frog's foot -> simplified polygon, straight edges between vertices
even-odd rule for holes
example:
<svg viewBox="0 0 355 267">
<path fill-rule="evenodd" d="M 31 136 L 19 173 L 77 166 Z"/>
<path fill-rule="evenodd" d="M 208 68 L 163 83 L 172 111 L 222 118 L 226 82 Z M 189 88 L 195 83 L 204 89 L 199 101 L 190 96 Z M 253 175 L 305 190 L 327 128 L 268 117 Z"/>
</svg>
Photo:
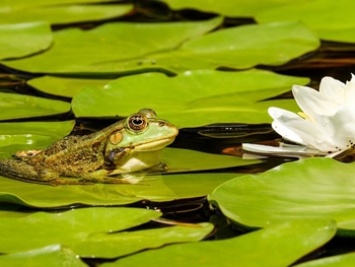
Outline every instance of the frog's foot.
<svg viewBox="0 0 355 267">
<path fill-rule="evenodd" d="M 168 167 L 167 164 L 163 163 L 164 162 L 160 162 L 156 165 L 155 165 L 148 169 L 146 170 L 150 173 L 163 173 L 168 171 Z"/>
<path fill-rule="evenodd" d="M 13 158 L 22 159 L 20 158 L 28 157 L 32 157 L 40 153 L 41 152 L 43 151 L 41 150 L 29 150 L 25 151 L 19 151 L 12 155 Z"/>
</svg>

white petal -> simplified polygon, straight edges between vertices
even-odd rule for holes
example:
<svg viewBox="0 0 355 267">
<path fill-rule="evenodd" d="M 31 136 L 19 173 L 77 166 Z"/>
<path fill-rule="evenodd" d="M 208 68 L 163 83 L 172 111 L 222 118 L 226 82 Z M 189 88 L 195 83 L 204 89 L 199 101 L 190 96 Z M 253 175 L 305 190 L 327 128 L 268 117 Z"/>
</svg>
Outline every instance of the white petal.
<svg viewBox="0 0 355 267">
<path fill-rule="evenodd" d="M 346 88 L 345 103 L 351 108 L 351 112 L 355 114 L 355 77 L 352 73 L 352 77 L 351 80 L 346 83 Z"/>
<path fill-rule="evenodd" d="M 291 112 L 282 109 L 276 108 L 269 108 L 269 112 L 270 116 L 274 118 L 272 125 L 273 129 L 278 133 L 285 139 L 296 143 L 312 147 L 326 152 L 330 151 L 334 151 L 336 149 L 332 140 L 328 137 L 326 132 L 319 125 L 312 121 L 303 119 L 295 114 Z"/>
<path fill-rule="evenodd" d="M 323 77 L 321 81 L 319 90 L 321 94 L 327 98 L 329 100 L 341 105 L 345 103 L 346 88 L 347 86 L 343 83 L 342 82 L 331 77 Z"/>
<path fill-rule="evenodd" d="M 313 89 L 308 87 L 295 85 L 292 89 L 293 94 L 296 101 L 298 105 L 302 110 L 305 113 L 312 118 L 317 115 L 322 114 L 332 115 L 338 108 L 338 104 L 329 100 L 329 99 L 325 97 L 317 91 Z"/>
<path fill-rule="evenodd" d="M 281 156 L 297 157 L 297 158 L 306 156 L 325 155 L 325 154 L 319 151 L 305 146 L 296 145 L 290 146 L 283 146 L 277 147 L 257 144 L 243 143 L 242 146 L 243 150 L 248 152 L 260 154 L 264 155 Z"/>
<path fill-rule="evenodd" d="M 349 148 L 355 141 L 355 119 L 354 114 L 350 112 L 349 108 L 347 106 L 343 106 L 332 116 L 321 116 L 316 120 L 321 120 L 320 124 L 323 132 L 327 134 L 327 138 L 324 142 L 332 143 L 335 149 L 336 150 Z"/>
<path fill-rule="evenodd" d="M 302 120 L 299 116 L 289 111 L 278 108 L 271 107 L 268 110 L 269 115 L 275 120 L 272 123 L 272 128 L 285 139 L 292 141 L 296 143 L 307 145 L 301 137 L 297 134 L 290 128 L 288 126 L 291 121 L 295 121 Z"/>
</svg>

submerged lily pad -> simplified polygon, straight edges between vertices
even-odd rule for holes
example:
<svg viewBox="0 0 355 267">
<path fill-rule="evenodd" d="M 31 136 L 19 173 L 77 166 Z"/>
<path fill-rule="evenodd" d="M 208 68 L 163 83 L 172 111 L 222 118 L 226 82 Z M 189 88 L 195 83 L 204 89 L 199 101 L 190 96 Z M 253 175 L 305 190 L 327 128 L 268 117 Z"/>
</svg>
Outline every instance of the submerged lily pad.
<svg viewBox="0 0 355 267">
<path fill-rule="evenodd" d="M 1 111 L 0 116 L 0 120 L 5 120 L 25 118 L 29 118 L 43 116 L 47 116 L 61 114 L 69 112 L 71 108 L 70 104 L 62 101 L 57 100 L 53 100 L 37 97 L 25 95 L 16 94 L 8 93 L 0 93 L 0 107 Z"/>
<path fill-rule="evenodd" d="M 42 76 L 44 77 L 35 78 L 28 81 L 27 83 L 31 86 L 42 92 L 53 95 L 56 95 L 71 98 L 78 92 L 84 88 L 93 86 L 102 87 L 107 83 L 111 81 L 107 79 L 96 79 L 74 78 L 70 78 L 47 76 Z"/>
<path fill-rule="evenodd" d="M 336 227 L 333 222 L 326 220 L 306 220 L 289 222 L 274 225 L 265 229 L 237 237 L 218 241 L 208 241 L 196 243 L 180 244 L 168 246 L 157 250 L 147 251 L 120 259 L 115 262 L 102 264 L 103 267 L 123 266 L 127 267 L 132 266 L 136 267 L 141 266 L 154 266 L 158 267 L 175 266 L 243 266 L 254 267 L 264 266 L 283 267 L 291 265 L 298 259 L 314 250 L 330 240 L 335 233 Z"/>
<path fill-rule="evenodd" d="M 63 245 L 56 244 L 32 250 L 10 254 L 0 256 L 0 265 L 9 267 L 28 266 L 34 267 L 37 266 L 48 266 L 49 262 L 51 267 L 62 267 L 65 262 L 66 266 L 75 267 L 87 267 L 87 265 L 82 262 L 73 251 L 68 248 L 61 246 Z"/>
<path fill-rule="evenodd" d="M 0 9 L 0 23 L 16 23 L 36 21 L 46 21 L 52 24 L 59 24 L 92 21 L 117 17 L 128 13 L 134 6 L 130 4 L 120 5 L 115 4 L 115 5 L 77 5 L 79 4 L 71 5 L 50 5 L 16 8 L 16 3 L 6 9 Z"/>
<path fill-rule="evenodd" d="M 229 218 L 239 224 L 250 227 L 263 227 L 293 219 L 314 218 L 328 218 L 336 220 L 339 228 L 350 232 L 355 230 L 355 180 L 353 174 L 355 170 L 355 164 L 344 164 L 328 158 L 311 158 L 281 165 L 281 166 L 259 175 L 246 175 L 229 181 L 221 185 L 209 196 L 209 200 L 217 204 L 223 213 Z"/>
<path fill-rule="evenodd" d="M 76 243 L 84 242 L 86 240 L 91 240 L 92 236 L 99 234 L 115 232 L 140 225 L 161 216 L 161 213 L 152 210 L 133 208 L 109 208 L 91 208 L 73 209 L 68 211 L 56 213 L 42 212 L 31 213 L 27 216 L 21 217 L 8 217 L 0 215 L 1 220 L 0 227 L 0 236 L 3 241 L 0 245 L 0 251 L 3 253 L 10 253 L 19 252 L 54 244 L 62 244 L 69 247 Z"/>
<path fill-rule="evenodd" d="M 75 121 L 64 121 L 62 122 L 28 122 L 0 123 L 0 158 L 4 158 L 8 157 L 15 152 L 20 150 L 41 149 L 45 148 L 50 144 L 68 135 L 72 130 L 75 124 Z"/>
<path fill-rule="evenodd" d="M 60 31 L 54 33 L 55 45 L 50 50 L 45 53 L 19 60 L 3 62 L 6 65 L 18 69 L 30 72 L 53 73 L 80 73 L 95 72 L 116 73 L 120 71 L 122 67 L 122 60 L 130 59 L 144 55 L 148 53 L 174 49 L 179 46 L 182 42 L 194 37 L 198 36 L 215 28 L 222 22 L 222 18 L 215 18 L 210 20 L 198 22 L 147 23 L 127 23 L 123 22 L 107 23 L 91 30 L 83 30 L 72 28 Z M 111 66 L 102 71 L 102 68 L 107 62 L 111 62 Z"/>
<path fill-rule="evenodd" d="M 73 97 L 72 106 L 74 112 L 77 117 L 128 116 L 150 103 L 149 107 L 154 109 L 160 118 L 166 119 L 180 127 L 198 126 L 220 122 L 232 122 L 259 123 L 272 122 L 266 110 L 271 105 L 283 106 L 289 109 L 298 110 L 294 100 L 283 100 L 261 101 L 290 90 L 291 86 L 295 84 L 305 85 L 309 78 L 300 78 L 276 74 L 271 72 L 253 69 L 239 72 L 224 72 L 208 70 L 201 70 L 189 71 L 174 77 L 168 77 L 160 73 L 152 73 L 123 77 L 108 83 L 103 89 L 91 87 L 81 91 Z"/>
<path fill-rule="evenodd" d="M 40 52 L 45 50 L 49 48 L 53 41 L 53 37 L 49 23 L 45 22 L 28 22 L 30 23 L 12 24 L 6 24 L 0 25 L 0 60 L 4 59 L 15 58 L 26 56 Z M 1 12 L 0 15 L 1 18 Z"/>
</svg>

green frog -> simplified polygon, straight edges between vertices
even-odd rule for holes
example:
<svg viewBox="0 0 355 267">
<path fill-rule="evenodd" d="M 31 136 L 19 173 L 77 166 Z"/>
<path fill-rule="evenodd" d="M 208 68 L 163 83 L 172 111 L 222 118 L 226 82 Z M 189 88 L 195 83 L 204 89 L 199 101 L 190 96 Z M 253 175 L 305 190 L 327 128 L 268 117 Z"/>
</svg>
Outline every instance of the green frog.
<svg viewBox="0 0 355 267">
<path fill-rule="evenodd" d="M 178 128 L 164 120 L 158 119 L 155 112 L 150 109 L 143 109 L 129 117 L 93 134 L 81 136 L 68 136 L 54 143 L 44 150 L 21 151 L 14 154 L 12 159 L 0 159 L 0 174 L 9 177 L 21 180 L 54 185 L 67 184 L 108 183 L 122 183 L 120 175 L 130 173 L 135 173 L 153 168 L 160 165 L 159 157 L 160 151 L 166 146 L 173 142 L 178 133 Z"/>
</svg>

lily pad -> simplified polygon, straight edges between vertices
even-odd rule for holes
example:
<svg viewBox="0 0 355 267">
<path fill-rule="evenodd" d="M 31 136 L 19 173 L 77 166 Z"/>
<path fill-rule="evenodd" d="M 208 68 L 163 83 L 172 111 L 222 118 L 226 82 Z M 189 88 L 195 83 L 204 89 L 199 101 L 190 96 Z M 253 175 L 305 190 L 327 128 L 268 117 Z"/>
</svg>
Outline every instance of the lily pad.
<svg viewBox="0 0 355 267">
<path fill-rule="evenodd" d="M 318 48 L 320 43 L 317 37 L 307 28 L 302 23 L 286 22 L 281 22 L 262 25 L 248 25 L 225 29 L 213 32 L 190 40 L 185 42 L 175 50 L 163 51 L 152 53 L 131 59 L 127 58 L 119 62 L 114 59 L 87 67 L 86 71 L 106 73 L 112 71 L 116 71 L 120 73 L 134 73 L 153 70 L 171 73 L 180 73 L 187 70 L 200 69 L 214 69 L 218 67 L 226 67 L 240 69 L 247 69 L 261 64 L 274 66 L 284 64 L 295 58 L 312 51 Z"/>
<path fill-rule="evenodd" d="M 52 5 L 36 6 L 20 8 L 16 8 L 16 4 L 15 4 L 7 9 L 0 9 L 0 23 L 18 23 L 36 21 L 46 21 L 52 24 L 62 24 L 69 23 L 93 21 L 118 17 L 126 14 L 133 9 L 133 5 L 128 4 L 122 5 L 83 5 Z"/>
<path fill-rule="evenodd" d="M 93 72 L 116 73 L 120 71 L 122 65 L 121 61 L 141 56 L 149 53 L 166 50 L 176 49 L 182 42 L 207 32 L 215 28 L 222 22 L 222 18 L 215 18 L 210 20 L 198 22 L 149 23 L 126 23 L 122 22 L 112 23 L 108 23 L 90 30 L 82 30 L 73 28 L 60 31 L 54 33 L 55 45 L 50 50 L 45 53 L 19 60 L 2 62 L 5 65 L 18 69 L 30 72 L 51 73 L 82 73 Z M 117 67 L 110 66 L 103 71 L 100 69 L 108 62 Z"/>
<path fill-rule="evenodd" d="M 69 112 L 71 108 L 70 104 L 62 101 L 57 100 L 53 100 L 37 97 L 25 95 L 16 94 L 8 93 L 0 93 L 0 107 L 1 111 L 0 116 L 0 120 L 5 120 L 25 118 L 30 118 L 42 116 L 47 116 L 61 114 Z"/>
<path fill-rule="evenodd" d="M 158 248 L 168 244 L 176 243 L 195 242 L 199 241 L 204 238 L 213 230 L 214 226 L 209 223 L 202 223 L 198 224 L 186 224 L 178 226 L 165 227 L 157 229 L 123 232 L 108 235 L 100 234 L 91 236 L 87 240 L 73 244 L 71 248 L 82 257 L 91 258 L 95 257 L 98 258 L 114 258 L 134 253 L 145 249 Z"/>
<path fill-rule="evenodd" d="M 0 233 L 1 240 L 0 249 L 1 253 L 10 253 L 19 252 L 54 244 L 62 244 L 70 247 L 74 244 L 90 240 L 91 236 L 96 234 L 111 233 L 140 225 L 161 216 L 161 213 L 152 210 L 133 208 L 109 208 L 89 208 L 75 209 L 59 213 L 39 212 L 31 213 L 27 216 L 23 217 L 9 217 L 1 216 Z"/>
<path fill-rule="evenodd" d="M 217 31 L 186 42 L 178 50 L 168 53 L 154 54 L 146 58 L 142 59 L 142 67 L 147 62 L 154 60 L 156 65 L 178 73 L 186 70 L 199 69 L 214 69 L 220 67 L 228 67 L 238 69 L 247 69 L 261 64 L 272 66 L 282 65 L 308 52 L 316 50 L 320 44 L 318 37 L 301 23 L 295 22 L 277 22 L 268 24 L 240 26 Z M 126 62 L 125 68 L 129 67 L 130 62 Z"/>
<path fill-rule="evenodd" d="M 55 207 L 68 206 L 77 204 L 94 205 L 123 205 L 132 203 L 143 200 L 160 201 L 171 201 L 171 200 L 204 196 L 210 193 L 219 185 L 234 177 L 239 174 L 233 173 L 218 173 L 198 173 L 159 175 L 149 175 L 145 177 L 131 177 L 139 182 L 135 184 L 103 184 L 81 185 L 53 186 L 29 183 L 8 178 L 0 177 L 0 202 L 13 203 L 29 206 L 40 207 Z M 259 161 L 253 161 L 243 160 L 236 157 L 210 154 L 188 150 L 166 148 L 162 156 L 162 162 L 167 163 L 170 171 L 191 171 L 222 168 L 252 164 Z M 185 160 L 190 158 L 194 158 L 189 163 Z M 65 198 L 61 197 L 65 194 Z"/>
<path fill-rule="evenodd" d="M 204 0 L 164 0 L 171 8 L 176 9 L 194 8 L 206 12 L 213 12 L 221 15 L 233 17 L 242 17 L 253 18 L 260 23 L 265 23 L 285 21 L 301 21 L 318 35 L 321 39 L 340 42 L 355 42 L 355 38 L 353 35 L 355 28 L 355 23 L 352 17 L 352 11 L 355 7 L 355 3 L 350 0 L 333 1 L 331 0 L 319 0 L 311 1 L 303 0 L 295 2 L 287 0 L 266 0 L 261 2 L 238 0 L 230 1 L 226 0 L 216 1 L 210 1 L 207 6 Z"/>
<path fill-rule="evenodd" d="M 5 10 L 12 8 L 25 8 L 41 6 L 62 5 L 66 4 L 79 3 L 96 3 L 105 2 L 109 2 L 112 0 L 60 0 L 51 0 L 50 2 L 46 0 L 34 0 L 30 1 L 24 0 L 18 0 L 14 1 L 10 0 L 1 0 L 1 8 Z"/>
<path fill-rule="evenodd" d="M 49 262 L 51 267 L 62 267 L 65 262 L 66 266 L 75 267 L 87 267 L 87 265 L 82 262 L 72 250 L 61 245 L 57 244 L 58 245 L 52 245 L 32 250 L 5 255 L 0 255 L 0 265 L 3 266 L 11 267 L 26 266 L 30 267 L 41 266 L 48 266 Z"/>
<path fill-rule="evenodd" d="M 355 2 L 350 0 L 342 0 L 338 1 L 326 0 L 315 0 L 313 1 L 304 1 L 303 3 L 295 2 L 288 2 L 288 4 L 266 9 L 258 9 L 254 19 L 261 23 L 269 23 L 273 21 L 301 21 L 308 27 L 318 35 L 321 39 L 330 41 L 343 42 L 355 42 L 355 38 L 353 34 L 355 27 L 355 22 L 352 18 L 352 11 L 355 7 Z"/>
<path fill-rule="evenodd" d="M 68 135 L 72 130 L 75 124 L 75 121 L 64 121 L 62 122 L 27 122 L 5 123 L 0 123 L 0 158 L 4 158 L 8 157 L 17 151 L 22 150 L 38 149 L 42 149 L 46 147 L 50 144 Z"/>
<path fill-rule="evenodd" d="M 150 103 L 149 107 L 157 112 L 159 117 L 163 118 L 180 127 L 192 127 L 221 122 L 270 123 L 271 119 L 268 115 L 267 110 L 270 105 L 283 106 L 288 109 L 299 110 L 294 100 L 283 100 L 261 101 L 288 91 L 294 84 L 308 84 L 309 78 L 300 78 L 276 74 L 271 72 L 253 69 L 245 71 L 233 72 L 224 72 L 208 70 L 201 70 L 189 71 L 174 77 L 168 77 L 160 73 L 152 73 L 123 77 L 108 83 L 103 89 L 92 87 L 82 90 L 73 97 L 72 106 L 74 113 L 78 117 L 122 116 L 128 116 Z"/>
<path fill-rule="evenodd" d="M 217 154 L 208 153 L 191 150 L 187 149 L 173 148 L 165 148 L 162 152 L 161 157 L 161 161 L 167 165 L 167 172 L 172 173 L 176 173 L 198 171 L 202 171 L 220 169 L 228 168 L 232 167 L 245 166 L 253 164 L 260 163 L 260 160 L 245 160 L 239 157 Z"/>
<path fill-rule="evenodd" d="M 61 96 L 71 98 L 78 92 L 84 88 L 93 86 L 102 87 L 107 83 L 111 81 L 107 79 L 96 79 L 74 78 L 70 78 L 47 76 L 42 76 L 44 77 L 35 78 L 28 81 L 27 83 L 31 86 L 42 92 L 53 95 Z"/>
<path fill-rule="evenodd" d="M 0 60 L 3 59 L 16 58 L 26 56 L 40 52 L 45 50 L 49 48 L 53 41 L 53 37 L 49 23 L 45 22 L 28 22 L 30 23 L 12 24 L 6 24 L 0 25 Z M 1 12 L 0 15 L 1 18 Z"/>
<path fill-rule="evenodd" d="M 351 234 L 355 229 L 355 179 L 351 174 L 355 172 L 355 164 L 344 164 L 329 158 L 311 158 L 281 165 L 276 168 L 258 175 L 246 175 L 229 181 L 221 185 L 209 196 L 209 200 L 217 204 L 225 216 L 237 223 L 249 227 L 263 227 L 293 219 L 314 218 L 330 218 L 336 220 L 340 230 L 350 230 L 343 233 Z"/>
<path fill-rule="evenodd" d="M 296 265 L 293 266 L 296 267 L 345 267 L 354 266 L 355 264 L 355 253 L 347 253 L 349 254 L 340 255 L 329 257 L 319 259 L 311 261 Z"/>
<path fill-rule="evenodd" d="M 287 222 L 280 224 L 276 224 L 268 228 L 238 237 L 217 241 L 209 241 L 194 243 L 172 245 L 156 250 L 147 251 L 120 259 L 115 262 L 102 264 L 103 267 L 123 266 L 127 267 L 132 266 L 154 266 L 158 267 L 163 266 L 222 266 L 243 266 L 254 267 L 265 266 L 282 267 L 290 265 L 298 259 L 319 247 L 328 241 L 335 234 L 336 228 L 335 224 L 327 220 L 306 220 L 300 221 Z"/>
<path fill-rule="evenodd" d="M 214 1 L 209 1 L 207 6 L 205 0 L 163 0 L 173 9 L 191 9 L 191 8 L 199 10 L 206 12 L 211 12 L 220 14 L 225 16 L 234 17 L 253 17 L 258 10 L 271 9 L 283 5 L 291 3 L 289 0 L 266 0 L 257 2 L 253 1 L 238 0 L 230 1 L 226 0 Z M 301 0 L 296 3 L 302 3 L 308 0 Z"/>
<path fill-rule="evenodd" d="M 116 205 L 125 205 L 144 200 L 147 200 L 159 202 L 205 196 L 210 193 L 218 186 L 236 176 L 236 173 L 204 173 L 202 174 L 179 174 L 160 176 L 152 176 L 146 177 L 140 183 L 131 185 L 116 185 L 100 184 L 76 186 L 72 185 L 56 187 L 19 181 L 3 177 L 0 177 L 0 202 L 7 203 L 13 203 L 25 206 L 47 208 L 69 206 L 81 204 L 88 205 L 103 205 L 107 206 Z"/>
</svg>

